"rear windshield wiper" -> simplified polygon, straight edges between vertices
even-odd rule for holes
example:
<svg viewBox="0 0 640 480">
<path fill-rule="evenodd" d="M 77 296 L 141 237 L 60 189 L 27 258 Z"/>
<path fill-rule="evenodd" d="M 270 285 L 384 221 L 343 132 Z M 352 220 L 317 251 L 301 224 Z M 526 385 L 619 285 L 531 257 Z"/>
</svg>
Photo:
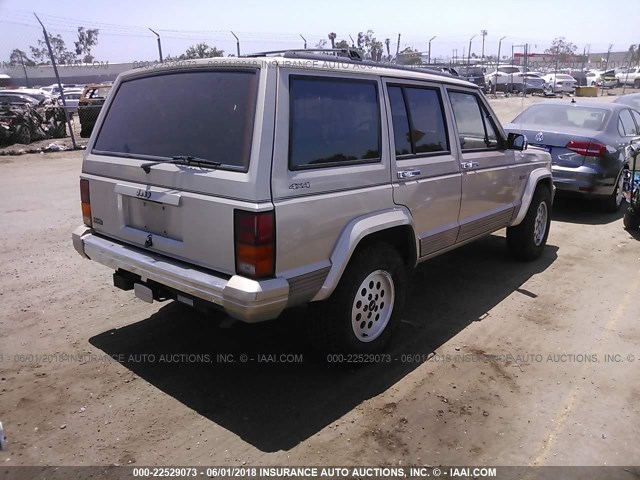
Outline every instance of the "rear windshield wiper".
<svg viewBox="0 0 640 480">
<path fill-rule="evenodd" d="M 221 166 L 221 163 L 205 159 L 203 159 L 187 155 L 181 155 L 177 156 L 174 156 L 170 159 L 151 162 L 145 163 L 140 166 L 148 175 L 152 166 L 165 163 L 191 165 L 202 166 L 211 168 Z"/>
</svg>

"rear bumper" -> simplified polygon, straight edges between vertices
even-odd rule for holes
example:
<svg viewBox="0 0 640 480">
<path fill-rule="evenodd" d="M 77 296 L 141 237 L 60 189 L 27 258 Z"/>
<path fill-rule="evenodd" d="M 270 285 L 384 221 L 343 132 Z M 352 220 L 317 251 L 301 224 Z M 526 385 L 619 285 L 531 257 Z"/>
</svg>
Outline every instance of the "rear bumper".
<svg viewBox="0 0 640 480">
<path fill-rule="evenodd" d="M 615 174 L 607 175 L 586 166 L 573 168 L 554 165 L 552 167 L 553 181 L 559 192 L 581 194 L 592 196 L 608 196 L 613 193 L 615 186 L 616 178 Z"/>
<path fill-rule="evenodd" d="M 105 238 L 95 235 L 90 228 L 83 226 L 76 229 L 72 235 L 73 245 L 80 255 L 116 270 L 121 269 L 140 276 L 143 281 L 150 280 L 170 288 L 212 303 L 221 307 L 232 317 L 250 323 L 273 319 L 279 316 L 287 305 L 289 294 L 289 285 L 286 279 L 278 278 L 258 281 L 235 275 L 228 278 L 213 274 L 188 264 Z"/>
</svg>

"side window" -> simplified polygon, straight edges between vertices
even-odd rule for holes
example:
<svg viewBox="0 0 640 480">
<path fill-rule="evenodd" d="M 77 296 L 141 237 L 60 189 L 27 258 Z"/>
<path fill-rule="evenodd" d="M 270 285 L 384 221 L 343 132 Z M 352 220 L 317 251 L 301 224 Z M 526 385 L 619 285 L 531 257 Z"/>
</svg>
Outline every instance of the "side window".
<svg viewBox="0 0 640 480">
<path fill-rule="evenodd" d="M 636 126 L 629 110 L 625 109 L 620 112 L 620 122 L 622 125 L 624 133 L 623 136 L 633 136 L 637 135 Z"/>
<path fill-rule="evenodd" d="M 631 112 L 636 124 L 636 130 L 640 135 L 640 113 L 634 110 L 631 111 Z"/>
<path fill-rule="evenodd" d="M 449 151 L 446 130 L 440 98 L 440 94 L 437 90 L 421 88 L 412 88 L 404 87 L 410 117 L 412 142 L 414 145 L 416 154 Z"/>
<path fill-rule="evenodd" d="M 392 119 L 395 143 L 395 147 L 396 155 L 404 155 L 413 153 L 411 141 L 409 121 L 403 94 L 401 87 L 390 87 L 388 89 L 392 115 Z"/>
<path fill-rule="evenodd" d="M 442 153 L 450 151 L 444 114 L 439 90 L 430 88 L 390 86 L 389 92 L 396 150 L 396 155 Z"/>
<path fill-rule="evenodd" d="M 291 76 L 289 85 L 290 105 L 290 131 L 289 166 L 291 170 L 324 167 L 365 162 L 380 162 L 380 113 L 377 86 L 377 82 L 319 77 L 305 77 Z"/>
<path fill-rule="evenodd" d="M 449 92 L 449 93 L 456 123 L 461 147 L 463 151 L 483 149 L 497 149 L 499 145 L 498 137 L 494 126 L 489 117 L 487 110 L 480 103 L 477 95 L 469 93 L 455 92 Z"/>
</svg>

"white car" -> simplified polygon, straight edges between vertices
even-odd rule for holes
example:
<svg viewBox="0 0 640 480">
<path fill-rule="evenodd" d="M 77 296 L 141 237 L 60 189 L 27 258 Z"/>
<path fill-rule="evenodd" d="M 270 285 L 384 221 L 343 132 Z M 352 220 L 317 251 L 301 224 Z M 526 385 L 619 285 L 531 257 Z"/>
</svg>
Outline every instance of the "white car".
<svg viewBox="0 0 640 480">
<path fill-rule="evenodd" d="M 632 85 L 636 88 L 640 88 L 640 67 L 634 67 L 625 69 L 615 75 L 618 85 Z"/>
<path fill-rule="evenodd" d="M 548 87 L 551 91 L 555 93 L 559 92 L 566 93 L 574 93 L 578 83 L 571 75 L 559 73 L 550 73 L 543 77 Z"/>
<path fill-rule="evenodd" d="M 497 90 L 505 90 L 508 85 L 519 84 L 523 84 L 523 76 L 524 70 L 522 67 L 509 65 L 501 66 L 485 75 L 485 81 L 488 91 L 493 91 L 494 86 L 498 86 Z"/>
</svg>

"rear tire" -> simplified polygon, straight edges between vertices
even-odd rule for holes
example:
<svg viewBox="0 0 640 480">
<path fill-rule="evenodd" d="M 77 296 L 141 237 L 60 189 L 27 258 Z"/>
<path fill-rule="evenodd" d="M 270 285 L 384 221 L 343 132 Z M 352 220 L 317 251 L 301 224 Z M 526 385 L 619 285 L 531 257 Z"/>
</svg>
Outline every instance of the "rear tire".
<svg viewBox="0 0 640 480">
<path fill-rule="evenodd" d="M 622 204 L 623 200 L 623 188 L 624 184 L 625 172 L 628 168 L 624 168 L 621 172 L 616 182 L 616 186 L 612 194 L 602 201 L 602 206 L 605 211 L 610 213 L 614 213 L 618 212 Z"/>
<path fill-rule="evenodd" d="M 509 252 L 514 258 L 525 261 L 529 261 L 539 258 L 545 247 L 549 232 L 551 217 L 551 194 L 548 188 L 543 185 L 539 185 L 536 190 L 526 215 L 522 222 L 516 226 L 507 228 L 507 247 Z"/>
<path fill-rule="evenodd" d="M 630 231 L 637 230 L 640 226 L 640 215 L 636 212 L 630 206 L 625 213 L 623 220 L 624 228 Z"/>
<path fill-rule="evenodd" d="M 396 250 L 387 244 L 376 244 L 357 251 L 349 263 L 337 287 L 329 299 L 316 305 L 312 305 L 312 314 L 308 324 L 310 341 L 314 348 L 322 353 L 369 353 L 378 352 L 386 348 L 399 322 L 405 294 L 406 278 L 405 266 L 402 259 Z"/>
</svg>

